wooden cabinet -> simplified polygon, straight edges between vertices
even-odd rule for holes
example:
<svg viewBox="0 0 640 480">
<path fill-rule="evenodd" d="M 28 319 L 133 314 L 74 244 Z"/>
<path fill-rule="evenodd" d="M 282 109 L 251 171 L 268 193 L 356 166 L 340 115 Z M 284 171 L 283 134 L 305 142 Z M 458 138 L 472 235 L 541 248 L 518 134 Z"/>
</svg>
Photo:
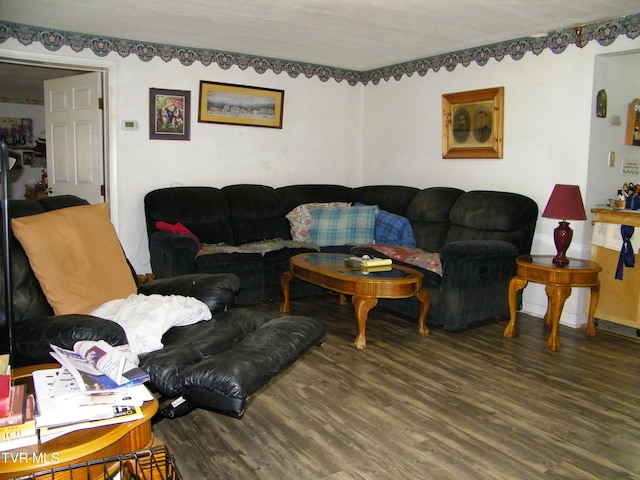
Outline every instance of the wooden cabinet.
<svg viewBox="0 0 640 480">
<path fill-rule="evenodd" d="M 637 252 L 640 245 L 640 235 L 636 233 L 635 238 L 632 242 L 635 254 L 635 267 L 631 268 L 624 267 L 623 280 L 614 279 L 619 260 L 620 252 L 603 246 L 592 245 L 592 260 L 598 263 L 602 268 L 599 278 L 601 283 L 600 297 L 595 316 L 596 318 L 635 328 L 640 330 L 640 256 Z M 609 224 L 634 226 L 637 232 L 640 232 L 640 211 L 622 210 L 616 210 L 608 208 L 594 208 L 590 211 L 594 214 L 594 221 Z"/>
</svg>

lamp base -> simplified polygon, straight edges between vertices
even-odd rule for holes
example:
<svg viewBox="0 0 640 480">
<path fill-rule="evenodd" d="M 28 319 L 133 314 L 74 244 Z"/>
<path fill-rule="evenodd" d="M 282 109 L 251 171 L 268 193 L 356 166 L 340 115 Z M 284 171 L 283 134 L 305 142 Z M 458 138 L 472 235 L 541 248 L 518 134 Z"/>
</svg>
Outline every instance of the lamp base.
<svg viewBox="0 0 640 480">
<path fill-rule="evenodd" d="M 566 252 L 568 249 L 572 240 L 573 230 L 569 227 L 569 223 L 565 221 L 560 221 L 558 226 L 554 231 L 554 241 L 557 252 L 556 256 L 553 258 L 552 263 L 559 266 L 563 266 L 569 264 L 569 260 L 566 256 Z"/>
</svg>

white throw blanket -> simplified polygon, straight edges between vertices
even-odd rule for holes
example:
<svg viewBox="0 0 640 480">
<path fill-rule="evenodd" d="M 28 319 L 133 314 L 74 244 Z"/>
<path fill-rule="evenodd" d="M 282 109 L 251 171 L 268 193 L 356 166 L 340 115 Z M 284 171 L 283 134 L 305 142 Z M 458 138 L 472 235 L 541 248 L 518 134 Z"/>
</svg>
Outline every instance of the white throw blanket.
<svg viewBox="0 0 640 480">
<path fill-rule="evenodd" d="M 149 295 L 134 294 L 124 299 L 118 299 L 107 302 L 95 309 L 90 315 L 111 320 L 121 325 L 127 336 L 132 353 L 138 355 L 163 348 L 161 340 L 163 334 L 172 327 L 189 325 L 204 320 L 211 320 L 211 313 L 205 303 L 191 297 L 172 295 L 168 296 L 155 294 Z"/>
</svg>

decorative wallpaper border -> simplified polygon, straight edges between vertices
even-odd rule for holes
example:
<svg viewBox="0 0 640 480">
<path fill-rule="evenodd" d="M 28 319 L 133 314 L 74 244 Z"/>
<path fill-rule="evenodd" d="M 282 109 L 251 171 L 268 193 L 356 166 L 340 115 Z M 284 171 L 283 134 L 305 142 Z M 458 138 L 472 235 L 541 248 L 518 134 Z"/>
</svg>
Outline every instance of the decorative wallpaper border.
<svg viewBox="0 0 640 480">
<path fill-rule="evenodd" d="M 99 37 L 87 34 L 44 29 L 39 27 L 0 21 L 0 44 L 11 38 L 15 38 L 25 46 L 38 41 L 49 51 L 56 51 L 66 45 L 76 52 L 89 48 L 99 58 L 116 51 L 123 58 L 133 54 L 146 63 L 157 56 L 166 62 L 176 59 L 186 67 L 198 61 L 206 66 L 214 64 L 225 70 L 235 66 L 243 70 L 250 68 L 261 74 L 270 71 L 279 74 L 285 71 L 292 79 L 302 75 L 308 78 L 318 77 L 323 82 L 333 79 L 337 82 L 345 81 L 352 86 L 359 84 L 378 84 L 381 80 L 400 79 L 405 75 L 409 77 L 415 73 L 424 77 L 430 70 L 437 72 L 442 68 L 452 72 L 458 65 L 467 66 L 473 62 L 483 67 L 491 58 L 500 61 L 507 56 L 519 61 L 528 51 L 538 56 L 546 48 L 559 55 L 571 44 L 581 47 L 594 40 L 603 46 L 608 46 L 621 34 L 633 40 L 640 35 L 640 13 L 604 22 L 551 32 L 541 37 L 526 37 L 421 59 L 366 71 L 354 71 L 326 66 L 217 50 L 201 49 L 107 37 Z"/>
</svg>

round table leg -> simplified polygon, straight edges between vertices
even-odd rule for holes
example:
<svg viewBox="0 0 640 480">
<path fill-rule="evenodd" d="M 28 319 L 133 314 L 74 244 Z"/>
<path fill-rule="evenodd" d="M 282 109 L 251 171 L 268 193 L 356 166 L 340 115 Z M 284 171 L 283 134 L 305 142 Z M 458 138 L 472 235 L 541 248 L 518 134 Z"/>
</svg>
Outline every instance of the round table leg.
<svg viewBox="0 0 640 480">
<path fill-rule="evenodd" d="M 512 338 L 515 336 L 516 312 L 516 300 L 517 292 L 525 288 L 528 283 L 529 282 L 519 277 L 513 277 L 509 283 L 508 300 L 510 315 L 510 320 L 504 330 L 503 337 Z"/>
<path fill-rule="evenodd" d="M 600 284 L 599 279 L 596 285 L 590 287 L 590 303 L 589 307 L 587 328 L 586 332 L 588 336 L 596 336 L 595 317 L 595 313 L 599 299 L 600 291 Z"/>
<path fill-rule="evenodd" d="M 285 313 L 290 313 L 290 283 L 294 276 L 290 271 L 284 271 L 281 277 L 281 287 L 283 298 L 280 308 L 280 312 Z"/>
<path fill-rule="evenodd" d="M 355 295 L 351 298 L 353 303 L 358 327 L 358 334 L 354 342 L 355 346 L 358 350 L 362 350 L 366 348 L 366 324 L 368 316 L 368 312 L 377 305 L 378 301 L 376 297 L 366 297 Z"/>
<path fill-rule="evenodd" d="M 426 318 L 430 304 L 430 295 L 428 291 L 420 289 L 416 292 L 415 297 L 420 303 L 420 309 L 418 319 L 418 333 L 420 337 L 425 337 L 429 335 L 429 331 L 426 325 Z"/>
<path fill-rule="evenodd" d="M 547 285 L 545 288 L 551 307 L 547 314 L 551 322 L 551 330 L 547 342 L 547 348 L 551 351 L 558 351 L 560 346 L 558 335 L 558 330 L 559 322 L 565 301 L 571 295 L 571 287 L 563 286 Z"/>
</svg>

